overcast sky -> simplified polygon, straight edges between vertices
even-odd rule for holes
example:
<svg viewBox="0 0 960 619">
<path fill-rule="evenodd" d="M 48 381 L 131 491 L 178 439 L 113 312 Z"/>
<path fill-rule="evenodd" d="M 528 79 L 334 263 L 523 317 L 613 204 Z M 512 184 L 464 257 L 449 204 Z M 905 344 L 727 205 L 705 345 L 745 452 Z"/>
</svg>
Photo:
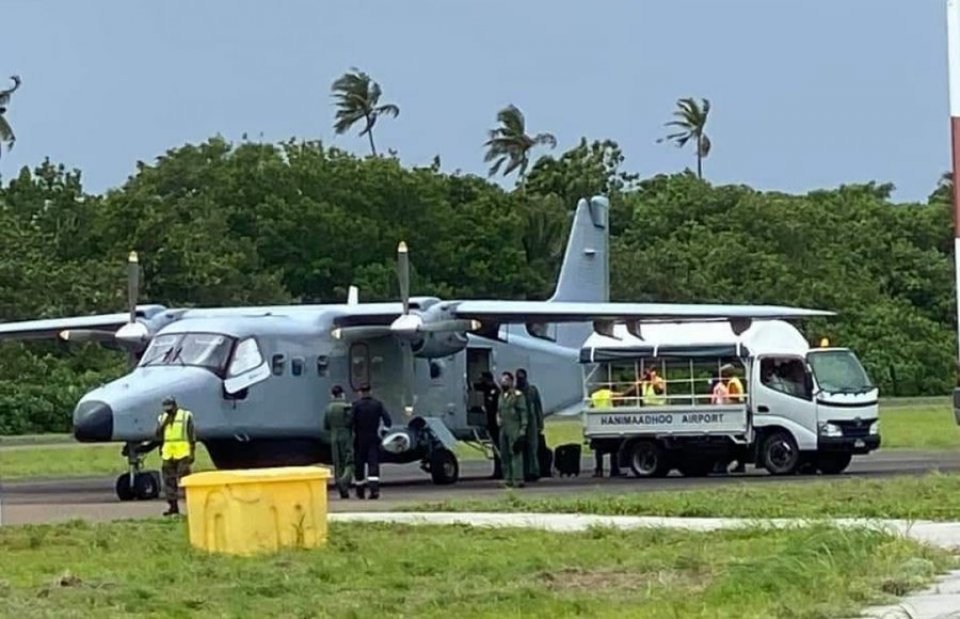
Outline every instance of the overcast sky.
<svg viewBox="0 0 960 619">
<path fill-rule="evenodd" d="M 219 133 L 235 141 L 245 132 L 272 141 L 293 137 L 319 139 L 362 154 L 369 148 L 357 135 L 334 136 L 330 83 L 351 66 L 359 66 L 383 85 L 384 101 L 400 105 L 400 118 L 382 120 L 375 133 L 381 151 L 394 147 L 406 164 L 427 164 L 438 153 L 445 170 L 485 173 L 482 144 L 499 108 L 514 102 L 526 115 L 529 132 L 551 131 L 559 138 L 558 154 L 584 137 L 617 140 L 625 150 L 627 168 L 646 176 L 695 166 L 693 151 L 655 143 L 680 96 L 708 97 L 714 105 L 707 128 L 714 145 L 703 172 L 711 181 L 795 192 L 871 180 L 895 183 L 897 200 L 924 200 L 950 165 L 944 0 L 589 0 L 416 0 L 392 1 L 226 0 L 131 2 L 127 0 L 4 0 L 0 76 L 19 73 L 24 81 L 6 113 L 19 141 L 0 161 L 0 174 L 7 179 L 23 165 L 36 165 L 46 156 L 82 170 L 88 191 L 98 191 L 124 183 L 138 159 L 149 161 L 167 149 Z"/>
</svg>

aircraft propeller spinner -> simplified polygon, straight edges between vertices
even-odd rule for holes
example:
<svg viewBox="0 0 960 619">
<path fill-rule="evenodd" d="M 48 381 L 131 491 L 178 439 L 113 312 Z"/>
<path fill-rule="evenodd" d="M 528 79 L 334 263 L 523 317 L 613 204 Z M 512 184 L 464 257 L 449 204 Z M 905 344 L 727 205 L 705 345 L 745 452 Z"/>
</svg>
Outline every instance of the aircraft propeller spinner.
<svg viewBox="0 0 960 619">
<path fill-rule="evenodd" d="M 137 321 L 136 309 L 139 296 L 140 274 L 140 267 L 137 252 L 131 251 L 128 258 L 128 301 L 129 321 L 115 332 L 92 329 L 75 329 L 61 331 L 59 336 L 62 340 L 79 342 L 92 341 L 104 343 L 115 342 L 128 350 L 128 364 L 131 368 L 137 364 L 137 354 L 144 350 L 150 338 L 149 329 L 142 323 Z"/>
<path fill-rule="evenodd" d="M 402 367 L 404 387 L 403 396 L 403 404 L 406 415 L 412 415 L 416 397 L 414 392 L 415 380 L 413 344 L 425 333 L 463 333 L 480 328 L 480 322 L 475 320 L 424 320 L 424 316 L 419 311 L 411 312 L 409 291 L 410 281 L 409 253 L 406 243 L 401 241 L 397 248 L 398 281 L 403 313 L 391 323 L 389 330 L 399 341 L 402 352 Z"/>
</svg>

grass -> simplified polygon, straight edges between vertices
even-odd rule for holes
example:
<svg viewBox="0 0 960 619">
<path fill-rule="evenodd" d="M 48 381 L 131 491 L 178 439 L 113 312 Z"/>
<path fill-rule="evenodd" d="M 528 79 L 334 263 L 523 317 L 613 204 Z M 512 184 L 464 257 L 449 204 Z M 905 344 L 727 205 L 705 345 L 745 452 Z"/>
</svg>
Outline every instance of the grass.
<svg viewBox="0 0 960 619">
<path fill-rule="evenodd" d="M 944 552 L 881 532 L 818 526 L 780 530 L 740 530 L 700 533 L 669 530 L 620 531 L 601 527 L 584 533 L 558 534 L 532 530 L 332 523 L 326 549 L 292 551 L 250 559 L 209 555 L 189 549 L 182 521 L 93 524 L 0 528 L 0 615 L 20 617 L 149 617 L 204 616 L 357 617 L 380 616 L 447 617 L 581 615 L 607 617 L 642 616 L 647 619 L 734 616 L 744 619 L 776 617 L 803 619 L 856 615 L 860 609 L 923 586 L 955 562 Z"/>
<path fill-rule="evenodd" d="M 0 438 L 0 478 L 7 480 L 49 477 L 103 476 L 116 475 L 126 466 L 120 455 L 121 444 L 81 445 L 71 442 L 63 434 L 49 437 L 37 436 Z M 960 430 L 955 423 L 949 398 L 921 398 L 917 399 L 884 401 L 881 405 L 881 433 L 883 440 L 882 449 L 912 449 L 931 450 L 960 448 Z M 546 425 L 546 439 L 550 446 L 582 441 L 581 422 L 576 418 L 550 418 Z M 462 444 L 457 447 L 458 458 L 469 460 L 483 459 L 483 454 L 475 448 Z M 206 451 L 202 447 L 198 451 L 195 471 L 213 468 Z M 149 468 L 159 468 L 159 459 L 155 451 L 147 458 Z"/>
<path fill-rule="evenodd" d="M 694 517 L 790 518 L 809 518 L 844 517 L 952 521 L 960 519 L 960 475 L 930 473 L 923 476 L 911 476 L 876 479 L 853 478 L 793 483 L 764 483 L 759 480 L 749 483 L 723 485 L 721 492 L 716 489 L 672 490 L 641 492 L 623 492 L 624 486 L 618 486 L 620 493 L 609 491 L 580 492 L 575 495 L 525 495 L 521 492 L 506 494 L 503 498 L 478 500 L 452 500 L 406 505 L 396 508 L 403 511 L 454 511 L 573 513 L 616 515 Z"/>
</svg>

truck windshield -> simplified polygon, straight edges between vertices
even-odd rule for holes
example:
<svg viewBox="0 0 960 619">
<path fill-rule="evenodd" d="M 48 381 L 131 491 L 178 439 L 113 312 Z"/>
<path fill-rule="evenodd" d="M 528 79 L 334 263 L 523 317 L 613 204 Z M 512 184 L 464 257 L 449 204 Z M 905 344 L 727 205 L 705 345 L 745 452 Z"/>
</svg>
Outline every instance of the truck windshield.
<svg viewBox="0 0 960 619">
<path fill-rule="evenodd" d="M 854 353 L 848 350 L 826 350 L 824 351 L 813 351 L 808 354 L 808 360 L 818 384 L 825 391 L 835 393 L 859 393 L 872 390 L 874 386 L 870 378 Z"/>
<path fill-rule="evenodd" d="M 203 333 L 186 333 L 184 334 L 165 334 L 154 339 L 145 352 L 140 363 L 140 367 L 166 365 L 181 365 L 202 367 L 221 374 L 224 370 L 235 338 L 219 334 Z"/>
</svg>

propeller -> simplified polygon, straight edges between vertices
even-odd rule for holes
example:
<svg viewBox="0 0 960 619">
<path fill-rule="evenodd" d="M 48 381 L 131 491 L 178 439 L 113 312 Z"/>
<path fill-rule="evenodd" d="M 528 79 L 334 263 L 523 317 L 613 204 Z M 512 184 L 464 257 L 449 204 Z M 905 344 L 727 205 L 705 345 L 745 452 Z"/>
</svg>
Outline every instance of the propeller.
<svg viewBox="0 0 960 619">
<path fill-rule="evenodd" d="M 412 416 L 415 403 L 415 364 L 410 335 L 416 334 L 417 328 L 423 325 L 423 319 L 417 314 L 410 314 L 409 291 L 410 282 L 408 249 L 405 242 L 401 241 L 398 246 L 398 277 L 399 289 L 403 311 L 401 316 L 396 319 L 390 327 L 391 331 L 400 336 L 398 340 L 401 349 L 402 365 L 402 380 L 403 384 L 402 403 L 406 416 Z"/>
<path fill-rule="evenodd" d="M 128 365 L 131 369 L 137 362 L 137 355 L 149 340 L 149 331 L 146 326 L 137 321 L 136 311 L 140 284 L 140 267 L 137 252 L 131 251 L 128 258 L 128 301 L 129 321 L 115 332 L 95 329 L 77 329 L 60 331 L 59 337 L 63 340 L 70 342 L 83 342 L 92 341 L 102 343 L 115 342 L 128 349 Z"/>
</svg>

